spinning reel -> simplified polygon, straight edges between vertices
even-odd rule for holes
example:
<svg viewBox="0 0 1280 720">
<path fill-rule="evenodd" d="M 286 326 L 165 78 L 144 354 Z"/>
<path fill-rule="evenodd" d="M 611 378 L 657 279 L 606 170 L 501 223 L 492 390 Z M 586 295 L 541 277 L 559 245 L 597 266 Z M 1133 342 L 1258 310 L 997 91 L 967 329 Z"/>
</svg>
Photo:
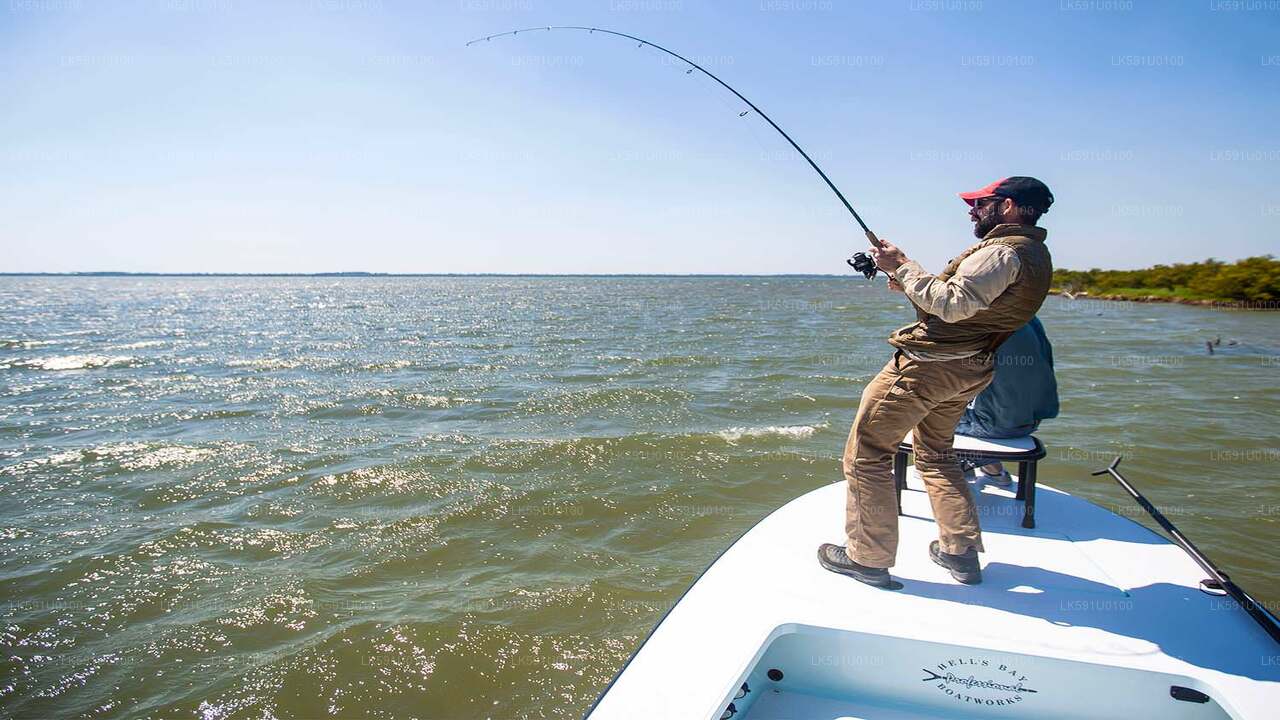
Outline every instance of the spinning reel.
<svg viewBox="0 0 1280 720">
<path fill-rule="evenodd" d="M 845 261 L 855 270 L 863 274 L 866 279 L 870 280 L 876 276 L 878 269 L 873 259 L 865 253 L 858 252 Z"/>
</svg>

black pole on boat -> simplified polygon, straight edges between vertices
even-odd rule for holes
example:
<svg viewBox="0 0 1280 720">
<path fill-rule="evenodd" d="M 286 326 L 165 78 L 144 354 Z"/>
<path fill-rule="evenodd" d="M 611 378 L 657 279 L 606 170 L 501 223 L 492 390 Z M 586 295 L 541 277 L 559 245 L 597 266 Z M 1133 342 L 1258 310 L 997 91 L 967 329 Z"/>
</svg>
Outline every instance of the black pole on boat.
<svg viewBox="0 0 1280 720">
<path fill-rule="evenodd" d="M 1211 580 L 1205 582 L 1206 587 L 1222 590 L 1228 595 L 1258 623 L 1276 642 L 1280 643 L 1280 622 L 1258 602 L 1237 585 L 1206 556 L 1134 486 L 1117 470 L 1123 456 L 1117 456 L 1107 468 L 1091 473 L 1095 476 L 1109 474 L 1137 501 L 1193 560 L 1210 576 Z"/>
<path fill-rule="evenodd" d="M 717 76 L 691 60 L 660 45 L 629 34 L 600 28 L 581 26 L 542 26 L 499 33 L 468 41 L 467 46 L 501 37 L 541 31 L 565 30 L 570 31 L 584 31 L 590 34 L 600 33 L 624 38 L 638 43 L 638 47 L 649 46 L 679 60 L 688 66 L 687 74 L 697 70 L 725 88 L 748 106 L 775 130 L 797 151 L 833 192 L 860 227 L 873 247 L 881 248 L 881 242 L 862 219 L 842 193 L 812 158 L 773 120 L 757 106 L 734 88 Z M 863 265 L 871 259 L 859 260 L 860 253 L 846 262 L 870 279 L 875 274 Z M 747 110 L 738 115 L 745 117 Z M 873 262 L 869 268 L 875 267 Z"/>
</svg>

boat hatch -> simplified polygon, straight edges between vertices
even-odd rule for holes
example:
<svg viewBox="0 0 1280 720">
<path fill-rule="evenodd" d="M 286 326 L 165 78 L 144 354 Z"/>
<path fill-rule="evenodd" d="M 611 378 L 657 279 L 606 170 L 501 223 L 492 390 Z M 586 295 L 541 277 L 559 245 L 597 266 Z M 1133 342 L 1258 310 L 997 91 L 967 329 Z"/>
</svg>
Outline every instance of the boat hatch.
<svg viewBox="0 0 1280 720">
<path fill-rule="evenodd" d="M 1237 717 L 1218 704 L 1214 688 L 1190 677 L 1156 672 L 801 625 L 784 625 L 773 631 L 723 702 L 718 717 L 747 720 L 808 718 L 838 720 L 895 720 L 909 718 L 1019 718 L 1085 720 L 1124 717 L 1156 717 L 1171 720 Z"/>
</svg>

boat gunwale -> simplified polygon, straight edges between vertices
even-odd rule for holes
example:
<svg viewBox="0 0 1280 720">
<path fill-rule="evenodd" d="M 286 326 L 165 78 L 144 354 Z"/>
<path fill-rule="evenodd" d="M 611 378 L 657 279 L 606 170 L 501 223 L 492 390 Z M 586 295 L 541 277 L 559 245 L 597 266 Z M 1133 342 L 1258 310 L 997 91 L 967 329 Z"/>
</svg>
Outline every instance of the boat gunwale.
<svg viewBox="0 0 1280 720">
<path fill-rule="evenodd" d="M 794 497 L 758 519 L 742 532 L 728 545 L 721 550 L 698 574 L 680 595 L 668 608 L 652 627 L 641 642 L 630 655 L 625 663 L 619 668 L 610 681 L 598 694 L 596 698 L 583 715 L 583 720 L 588 720 L 608 693 L 658 630 L 680 603 L 718 561 L 751 532 L 768 518 L 780 512 L 792 503 L 804 497 L 809 493 L 824 486 L 819 486 Z"/>
</svg>

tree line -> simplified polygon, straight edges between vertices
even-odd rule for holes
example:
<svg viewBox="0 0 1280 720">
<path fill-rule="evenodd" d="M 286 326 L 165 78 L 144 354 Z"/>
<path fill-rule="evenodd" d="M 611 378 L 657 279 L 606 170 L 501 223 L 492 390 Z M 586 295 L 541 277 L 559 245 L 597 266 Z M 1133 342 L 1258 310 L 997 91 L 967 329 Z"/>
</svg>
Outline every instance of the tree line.
<svg viewBox="0 0 1280 720">
<path fill-rule="evenodd" d="M 1074 293 L 1085 292 L 1091 295 L 1156 296 L 1194 300 L 1249 301 L 1280 300 L 1280 261 L 1268 254 L 1227 263 L 1210 258 L 1202 262 L 1179 263 L 1134 270 L 1078 270 L 1056 269 L 1053 274 L 1053 285 L 1056 290 Z"/>
</svg>

